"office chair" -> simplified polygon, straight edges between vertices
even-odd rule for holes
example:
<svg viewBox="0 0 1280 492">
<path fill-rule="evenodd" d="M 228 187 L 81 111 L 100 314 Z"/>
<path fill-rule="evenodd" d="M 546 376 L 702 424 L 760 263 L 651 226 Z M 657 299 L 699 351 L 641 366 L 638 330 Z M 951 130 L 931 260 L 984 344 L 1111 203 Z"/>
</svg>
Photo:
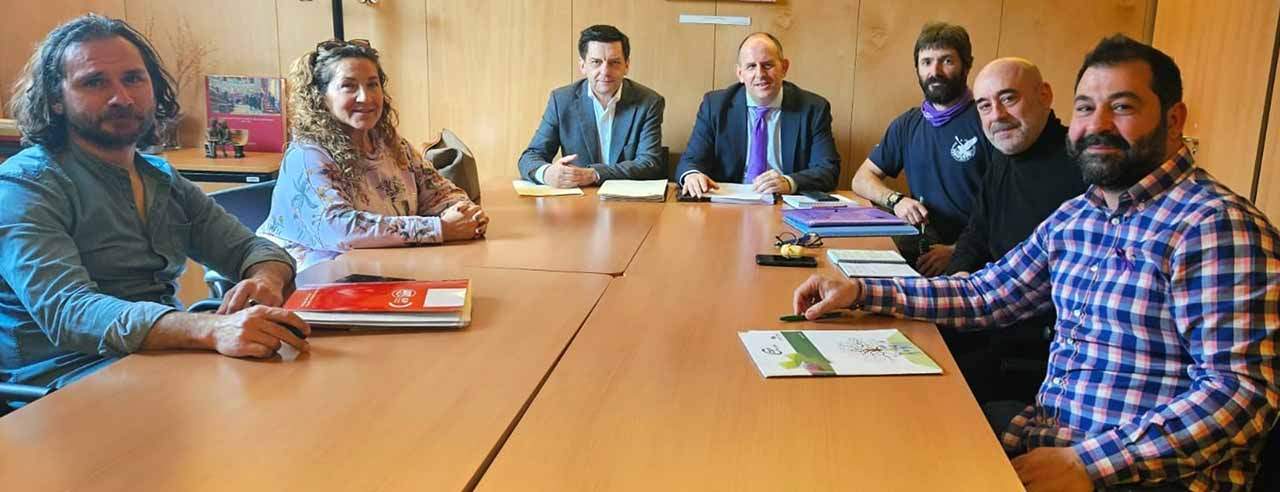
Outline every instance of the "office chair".
<svg viewBox="0 0 1280 492">
<path fill-rule="evenodd" d="M 252 231 L 256 230 L 266 219 L 269 213 L 275 180 L 263 182 L 210 193 L 210 197 L 244 225 Z M 203 312 L 216 310 L 220 306 L 222 297 L 235 285 L 233 281 L 213 270 L 207 270 L 204 279 L 210 291 L 210 297 L 192 304 L 187 310 L 194 312 Z"/>
</svg>

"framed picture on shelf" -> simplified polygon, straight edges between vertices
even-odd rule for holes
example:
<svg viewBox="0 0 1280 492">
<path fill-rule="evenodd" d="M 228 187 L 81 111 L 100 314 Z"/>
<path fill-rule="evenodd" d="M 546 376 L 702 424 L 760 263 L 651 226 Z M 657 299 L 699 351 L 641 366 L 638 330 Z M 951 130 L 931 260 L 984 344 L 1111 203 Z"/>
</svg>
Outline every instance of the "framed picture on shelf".
<svg viewBox="0 0 1280 492">
<path fill-rule="evenodd" d="M 208 75 L 206 79 L 206 124 L 216 119 L 225 122 L 230 130 L 244 130 L 243 134 L 247 140 L 244 147 L 247 151 L 270 152 L 282 152 L 285 144 L 285 116 L 282 78 L 276 77 L 262 77 L 219 75 Z"/>
</svg>

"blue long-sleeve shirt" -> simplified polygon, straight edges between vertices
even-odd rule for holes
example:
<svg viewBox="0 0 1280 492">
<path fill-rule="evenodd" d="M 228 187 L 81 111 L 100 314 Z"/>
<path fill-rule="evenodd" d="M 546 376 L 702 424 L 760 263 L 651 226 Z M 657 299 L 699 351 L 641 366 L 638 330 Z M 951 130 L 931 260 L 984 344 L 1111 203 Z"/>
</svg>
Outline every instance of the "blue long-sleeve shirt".
<svg viewBox="0 0 1280 492">
<path fill-rule="evenodd" d="M 269 241 L 256 236 L 159 157 L 138 154 L 134 161 L 145 190 L 146 222 L 138 216 L 127 172 L 70 145 L 56 155 L 41 146 L 30 147 L 0 164 L 0 348 L 0 380 L 59 387 L 139 348 L 157 319 L 181 306 L 176 296 L 177 282 L 189 257 L 237 280 L 251 265 L 264 261 L 294 262 L 287 253 Z"/>
</svg>

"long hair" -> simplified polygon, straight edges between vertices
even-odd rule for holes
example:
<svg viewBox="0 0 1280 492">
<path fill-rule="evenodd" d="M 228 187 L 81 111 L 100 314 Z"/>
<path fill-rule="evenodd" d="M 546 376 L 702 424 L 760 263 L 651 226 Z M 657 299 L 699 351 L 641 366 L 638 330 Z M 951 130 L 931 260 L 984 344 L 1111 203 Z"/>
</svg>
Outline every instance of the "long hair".
<svg viewBox="0 0 1280 492">
<path fill-rule="evenodd" d="M 383 96 L 382 114 L 370 133 L 371 140 L 384 151 L 390 152 L 400 166 L 409 166 L 409 157 L 400 151 L 401 138 L 397 131 L 398 117 L 386 88 L 388 79 L 380 63 L 378 52 L 365 41 L 347 41 L 331 40 L 319 44 L 316 49 L 301 56 L 292 63 L 288 79 L 291 92 L 288 110 L 288 118 L 293 138 L 308 141 L 324 148 L 333 158 L 341 171 L 347 175 L 353 174 L 358 155 L 344 125 L 334 118 L 326 102 L 325 93 L 334 73 L 334 66 L 338 61 L 348 58 L 362 58 L 372 61 L 377 69 Z"/>
<path fill-rule="evenodd" d="M 119 36 L 134 45 L 140 53 L 151 81 L 155 102 L 155 117 L 158 122 L 176 118 L 180 110 L 172 76 L 164 67 L 161 58 L 147 39 L 123 20 L 110 18 L 88 13 L 58 26 L 42 41 L 26 64 L 13 88 L 13 94 L 9 104 L 9 113 L 16 119 L 25 145 L 42 145 L 56 152 L 64 147 L 68 137 L 67 121 L 65 115 L 53 112 L 54 105 L 64 103 L 61 86 L 66 77 L 64 59 L 66 52 L 75 44 Z M 147 145 L 156 142 L 155 126 L 139 140 L 138 145 Z"/>
</svg>

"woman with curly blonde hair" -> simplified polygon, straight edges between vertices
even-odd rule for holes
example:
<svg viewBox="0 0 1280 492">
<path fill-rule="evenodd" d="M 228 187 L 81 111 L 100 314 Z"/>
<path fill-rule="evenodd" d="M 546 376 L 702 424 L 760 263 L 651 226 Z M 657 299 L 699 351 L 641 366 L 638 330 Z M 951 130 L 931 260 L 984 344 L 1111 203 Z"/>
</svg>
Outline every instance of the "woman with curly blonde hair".
<svg viewBox="0 0 1280 492">
<path fill-rule="evenodd" d="M 489 220 L 480 207 L 470 201 L 465 193 L 424 162 L 396 130 L 397 116 L 385 91 L 387 77 L 379 62 L 379 53 L 363 40 L 323 42 L 294 62 L 288 75 L 291 89 L 289 115 L 292 138 L 283 158 L 269 216 L 257 232 L 291 252 L 301 269 L 351 249 L 413 245 L 482 238 Z"/>
</svg>

